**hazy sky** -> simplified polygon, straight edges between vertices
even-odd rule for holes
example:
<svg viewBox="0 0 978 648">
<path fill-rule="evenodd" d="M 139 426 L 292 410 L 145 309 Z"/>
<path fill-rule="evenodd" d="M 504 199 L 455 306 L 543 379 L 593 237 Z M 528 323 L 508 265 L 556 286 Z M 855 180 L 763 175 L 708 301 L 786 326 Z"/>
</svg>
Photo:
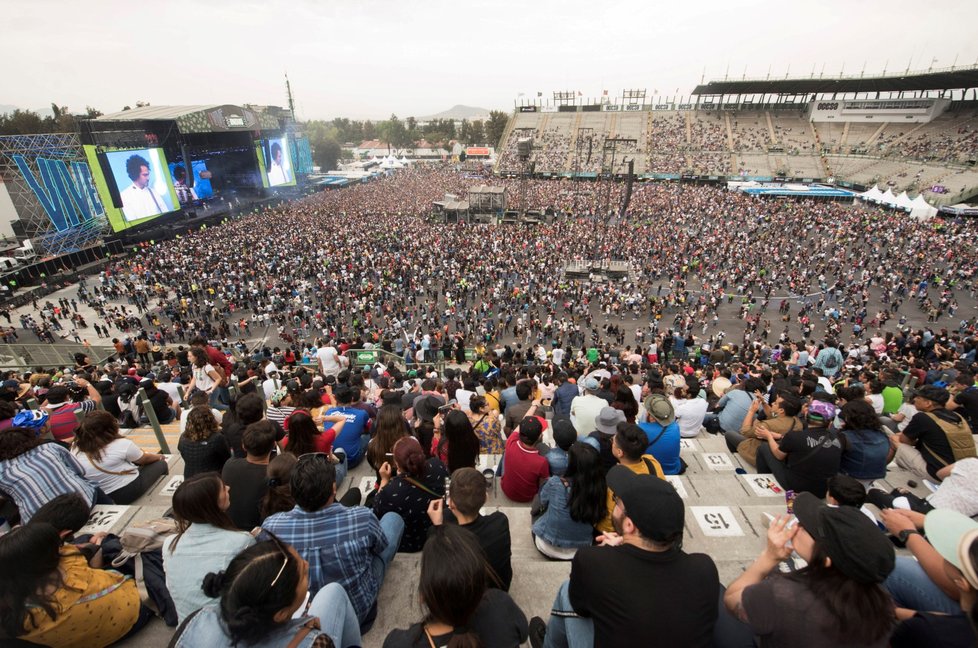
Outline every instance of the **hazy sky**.
<svg viewBox="0 0 978 648">
<path fill-rule="evenodd" d="M 285 104 L 284 73 L 289 73 L 300 119 L 341 117 L 378 118 L 431 114 L 459 104 L 511 111 L 516 95 L 567 89 L 598 97 L 605 88 L 614 96 L 624 88 L 643 88 L 663 94 L 688 94 L 701 79 L 749 76 L 779 78 L 814 74 L 838 75 L 844 64 L 845 74 L 891 72 L 937 67 L 973 65 L 978 61 L 978 3 L 973 0 L 830 0 L 798 2 L 696 0 L 692 2 L 539 0 L 438 0 L 412 1 L 376 0 L 193 0 L 122 1 L 114 0 L 0 0 L 2 81 L 0 103 L 36 109 L 55 101 L 79 112 L 88 104 L 109 113 L 142 99 L 156 105 L 231 103 Z"/>
</svg>

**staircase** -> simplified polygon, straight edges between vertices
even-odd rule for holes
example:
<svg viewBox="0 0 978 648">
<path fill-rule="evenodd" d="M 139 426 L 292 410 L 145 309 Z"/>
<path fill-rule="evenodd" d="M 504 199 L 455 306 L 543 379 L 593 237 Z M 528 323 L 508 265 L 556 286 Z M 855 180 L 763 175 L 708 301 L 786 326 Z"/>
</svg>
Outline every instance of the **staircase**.
<svg viewBox="0 0 978 648">
<path fill-rule="evenodd" d="M 769 111 L 765 111 L 765 117 L 768 128 L 769 133 L 770 141 L 775 144 L 784 144 L 781 142 L 777 139 L 776 134 L 774 127 L 772 118 Z"/>
<path fill-rule="evenodd" d="M 727 134 L 728 150 L 733 151 L 735 147 L 734 137 L 733 135 L 732 126 L 729 114 L 724 113 L 724 118 L 726 129 Z M 733 165 L 731 168 L 735 168 Z"/>
</svg>

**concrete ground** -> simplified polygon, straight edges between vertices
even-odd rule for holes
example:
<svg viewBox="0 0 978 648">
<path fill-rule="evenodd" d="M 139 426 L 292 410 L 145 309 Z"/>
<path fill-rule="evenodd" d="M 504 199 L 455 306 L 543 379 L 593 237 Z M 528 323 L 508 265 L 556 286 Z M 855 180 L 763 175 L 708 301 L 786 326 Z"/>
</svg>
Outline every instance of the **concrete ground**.
<svg viewBox="0 0 978 648">
<path fill-rule="evenodd" d="M 727 586 L 749 565 L 765 546 L 764 514 L 778 515 L 786 512 L 784 496 L 769 489 L 767 476 L 758 477 L 751 466 L 727 450 L 723 437 L 701 432 L 697 438 L 683 440 L 681 454 L 690 467 L 685 475 L 669 478 L 683 497 L 686 505 L 685 552 L 709 554 L 717 564 L 721 582 Z M 509 520 L 512 540 L 512 561 L 514 577 L 510 594 L 529 619 L 534 616 L 548 617 L 551 604 L 560 585 L 569 575 L 570 563 L 548 560 L 537 551 L 532 541 L 529 506 L 508 500 L 497 485 L 490 491 L 485 510 L 504 512 Z M 417 594 L 421 554 L 398 554 L 392 562 L 380 593 L 378 618 L 373 628 L 364 638 L 364 648 L 379 648 L 390 630 L 405 627 L 423 618 Z M 170 506 L 173 476 L 182 474 L 182 460 L 176 455 L 171 465 L 171 472 L 111 526 L 118 531 L 128 524 L 161 516 Z M 155 618 L 139 635 L 118 645 L 136 648 L 166 646 L 174 631 Z M 908 487 L 909 474 L 891 465 L 886 478 L 876 483 L 882 488 Z M 345 488 L 373 478 L 372 471 L 365 462 L 351 472 Z M 154 450 L 159 447 L 150 430 L 136 430 L 129 436 L 144 448 Z M 929 493 L 924 484 L 910 489 L 923 497 Z M 176 446 L 176 431 L 168 427 L 171 445 Z M 497 457 L 481 457 L 487 465 L 495 465 Z M 736 474 L 736 468 L 743 468 L 748 474 Z"/>
</svg>

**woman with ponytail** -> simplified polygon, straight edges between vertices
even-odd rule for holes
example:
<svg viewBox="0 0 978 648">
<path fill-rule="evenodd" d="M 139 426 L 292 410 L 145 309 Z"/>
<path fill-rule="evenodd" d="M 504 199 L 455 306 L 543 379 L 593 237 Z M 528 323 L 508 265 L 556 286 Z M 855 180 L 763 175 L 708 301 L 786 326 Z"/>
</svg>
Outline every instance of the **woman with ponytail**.
<svg viewBox="0 0 978 648">
<path fill-rule="evenodd" d="M 267 492 L 260 502 L 260 517 L 261 521 L 276 513 L 292 510 L 295 506 L 295 501 L 291 493 L 290 481 L 292 473 L 298 461 L 295 455 L 288 453 L 284 453 L 277 456 L 269 462 L 266 474 L 266 480 L 268 488 Z"/>
<path fill-rule="evenodd" d="M 420 603 L 427 612 L 423 620 L 404 630 L 394 629 L 385 640 L 382 648 L 514 648 L 527 640 L 528 634 L 527 618 L 507 593 L 487 586 L 488 572 L 486 558 L 473 533 L 457 525 L 446 524 L 435 527 L 431 533 L 422 553 L 419 592 Z"/>
<path fill-rule="evenodd" d="M 445 486 L 450 474 L 442 461 L 435 457 L 427 459 L 418 440 L 414 437 L 404 437 L 395 442 L 392 453 L 394 466 L 387 461 L 380 468 L 381 482 L 372 508 L 379 519 L 389 512 L 395 512 L 403 518 L 405 526 L 398 552 L 416 552 L 422 550 L 428 530 L 432 524 L 427 514 L 428 506 L 431 501 L 445 496 Z M 397 475 L 391 477 L 395 466 Z"/>
<path fill-rule="evenodd" d="M 346 648 L 362 644 L 356 614 L 343 587 L 334 582 L 322 588 L 310 602 L 308 598 L 308 564 L 295 551 L 272 534 L 267 534 L 270 539 L 245 549 L 231 561 L 226 570 L 207 574 L 203 581 L 203 591 L 207 596 L 221 599 L 192 614 L 182 623 L 170 644 L 174 648 L 283 648 Z"/>
</svg>

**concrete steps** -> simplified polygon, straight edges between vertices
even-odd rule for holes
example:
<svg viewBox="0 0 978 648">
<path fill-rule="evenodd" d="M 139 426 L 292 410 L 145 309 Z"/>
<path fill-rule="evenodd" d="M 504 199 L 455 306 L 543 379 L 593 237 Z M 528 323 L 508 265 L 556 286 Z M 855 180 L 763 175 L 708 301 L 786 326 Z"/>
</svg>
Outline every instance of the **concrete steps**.
<svg viewBox="0 0 978 648">
<path fill-rule="evenodd" d="M 722 584 L 728 585 L 754 560 L 764 546 L 766 530 L 763 522 L 764 514 L 778 515 L 786 512 L 784 493 L 772 489 L 773 479 L 757 473 L 751 466 L 727 450 L 723 437 L 701 432 L 698 437 L 682 440 L 681 454 L 689 466 L 686 474 L 667 478 L 677 487 L 686 505 L 684 549 L 692 553 L 707 553 L 716 562 Z M 529 505 L 510 501 L 497 486 L 490 493 L 484 512 L 500 511 L 507 516 L 510 526 L 514 578 L 510 593 L 528 617 L 536 616 L 547 617 L 556 591 L 570 573 L 570 562 L 550 561 L 537 551 L 532 538 Z M 380 593 L 378 617 L 373 629 L 364 638 L 364 648 L 378 648 L 391 629 L 406 627 L 422 618 L 417 592 L 421 553 L 397 555 L 390 566 Z M 171 475 L 164 478 L 136 504 L 119 517 L 112 530 L 119 531 L 128 524 L 159 517 L 168 509 L 172 492 L 165 488 L 174 477 L 182 474 L 182 460 L 175 456 L 171 464 Z M 173 632 L 160 621 L 155 619 L 140 635 L 122 646 L 165 646 Z M 878 486 L 887 490 L 900 486 L 905 488 L 912 475 L 892 466 L 885 479 L 878 480 Z M 371 470 L 365 463 L 355 469 L 344 488 L 374 477 Z M 480 463 L 495 467 L 499 457 L 487 456 Z M 910 489 L 923 497 L 929 493 L 924 485 Z"/>
</svg>

